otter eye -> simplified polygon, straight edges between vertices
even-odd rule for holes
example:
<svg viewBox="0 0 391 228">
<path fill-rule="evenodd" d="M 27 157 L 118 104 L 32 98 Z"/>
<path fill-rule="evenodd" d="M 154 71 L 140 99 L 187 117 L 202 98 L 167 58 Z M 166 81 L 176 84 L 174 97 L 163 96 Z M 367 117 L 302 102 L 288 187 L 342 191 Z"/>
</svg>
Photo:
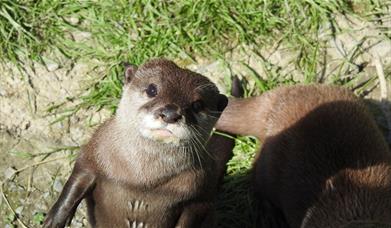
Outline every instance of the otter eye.
<svg viewBox="0 0 391 228">
<path fill-rule="evenodd" d="M 157 88 L 155 84 L 149 84 L 146 90 L 145 91 L 147 95 L 147 96 L 151 98 L 156 96 L 157 94 Z"/>
<path fill-rule="evenodd" d="M 196 101 L 192 103 L 192 107 L 193 111 L 197 113 L 203 110 L 204 108 L 204 104 L 201 100 L 197 100 L 199 101 Z"/>
</svg>

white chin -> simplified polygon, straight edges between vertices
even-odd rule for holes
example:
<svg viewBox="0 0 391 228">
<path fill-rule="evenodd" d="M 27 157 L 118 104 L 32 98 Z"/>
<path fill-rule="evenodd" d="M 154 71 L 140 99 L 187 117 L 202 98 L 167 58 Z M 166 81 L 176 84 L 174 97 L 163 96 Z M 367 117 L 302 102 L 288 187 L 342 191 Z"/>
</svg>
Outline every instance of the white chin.
<svg viewBox="0 0 391 228">
<path fill-rule="evenodd" d="M 149 139 L 165 143 L 169 143 L 178 144 L 180 140 L 181 139 L 176 136 L 170 131 L 166 129 L 143 129 L 140 131 L 142 136 Z"/>
</svg>

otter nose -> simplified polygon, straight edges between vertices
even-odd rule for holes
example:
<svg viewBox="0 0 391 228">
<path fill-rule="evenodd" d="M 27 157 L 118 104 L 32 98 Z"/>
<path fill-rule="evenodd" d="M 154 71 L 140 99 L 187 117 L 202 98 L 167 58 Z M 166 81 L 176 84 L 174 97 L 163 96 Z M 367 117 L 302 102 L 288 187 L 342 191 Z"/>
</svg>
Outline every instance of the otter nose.
<svg viewBox="0 0 391 228">
<path fill-rule="evenodd" d="M 161 117 L 166 123 L 174 123 L 181 119 L 182 117 L 182 115 L 178 113 L 178 108 L 176 105 L 170 104 L 164 107 L 157 110 L 157 117 Z"/>
</svg>

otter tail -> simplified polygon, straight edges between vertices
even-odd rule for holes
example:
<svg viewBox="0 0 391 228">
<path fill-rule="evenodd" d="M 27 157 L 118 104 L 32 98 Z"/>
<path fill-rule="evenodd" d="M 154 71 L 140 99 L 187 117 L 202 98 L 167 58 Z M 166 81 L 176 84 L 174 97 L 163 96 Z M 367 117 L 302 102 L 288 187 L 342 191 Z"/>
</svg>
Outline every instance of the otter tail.
<svg viewBox="0 0 391 228">
<path fill-rule="evenodd" d="M 239 98 L 243 96 L 243 89 L 240 80 L 235 76 L 233 80 L 232 90 L 232 94 L 235 98 L 230 98 L 228 104 L 215 126 L 216 130 L 227 132 L 232 134 L 247 135 L 252 135 L 257 137 L 261 139 L 265 136 L 266 128 L 267 115 L 271 106 L 271 102 L 270 93 L 265 93 L 261 96 L 248 98 Z"/>
</svg>

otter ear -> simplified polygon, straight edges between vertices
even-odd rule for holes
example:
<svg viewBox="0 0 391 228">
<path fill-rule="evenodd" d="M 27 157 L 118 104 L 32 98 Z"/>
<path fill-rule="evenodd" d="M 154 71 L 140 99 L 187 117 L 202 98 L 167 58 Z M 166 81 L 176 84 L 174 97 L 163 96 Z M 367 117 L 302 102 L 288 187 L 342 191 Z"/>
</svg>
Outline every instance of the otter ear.
<svg viewBox="0 0 391 228">
<path fill-rule="evenodd" d="M 228 99 L 225 95 L 219 94 L 218 96 L 217 111 L 222 112 L 226 107 L 228 103 Z"/>
<path fill-rule="evenodd" d="M 243 97 L 244 93 L 244 90 L 242 85 L 242 81 L 235 75 L 232 80 L 231 95 L 234 97 L 238 98 Z"/>
<path fill-rule="evenodd" d="M 138 67 L 129 63 L 126 62 L 122 65 L 124 65 L 125 71 L 125 75 L 124 84 L 128 84 L 133 78 L 138 68 L 136 68 Z"/>
</svg>

